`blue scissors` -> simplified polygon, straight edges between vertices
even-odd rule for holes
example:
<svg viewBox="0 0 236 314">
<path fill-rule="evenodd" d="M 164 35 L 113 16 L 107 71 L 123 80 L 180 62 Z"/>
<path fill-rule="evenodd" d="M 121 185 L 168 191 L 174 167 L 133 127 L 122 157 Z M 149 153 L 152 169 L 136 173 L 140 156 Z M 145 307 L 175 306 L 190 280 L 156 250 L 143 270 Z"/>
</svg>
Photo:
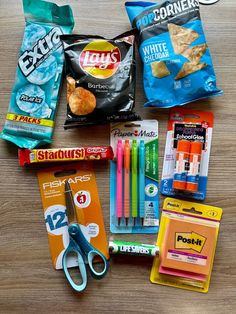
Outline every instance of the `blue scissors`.
<svg viewBox="0 0 236 314">
<path fill-rule="evenodd" d="M 104 255 L 93 247 L 86 239 L 81 230 L 79 223 L 77 222 L 75 205 L 74 204 L 73 197 L 69 182 L 66 180 L 65 185 L 66 211 L 68 219 L 68 231 L 70 238 L 70 242 L 63 255 L 62 262 L 64 273 L 72 288 L 78 292 L 82 292 L 86 288 L 87 282 L 87 273 L 85 265 L 87 263 L 91 273 L 92 277 L 96 279 L 102 279 L 106 275 L 108 268 L 108 261 Z M 76 253 L 78 258 L 78 264 L 82 280 L 81 284 L 76 284 L 73 280 L 68 270 L 67 264 L 68 260 L 68 255 L 71 253 Z M 98 258 L 102 260 L 103 268 L 101 272 L 96 271 L 93 266 L 94 258 Z"/>
</svg>

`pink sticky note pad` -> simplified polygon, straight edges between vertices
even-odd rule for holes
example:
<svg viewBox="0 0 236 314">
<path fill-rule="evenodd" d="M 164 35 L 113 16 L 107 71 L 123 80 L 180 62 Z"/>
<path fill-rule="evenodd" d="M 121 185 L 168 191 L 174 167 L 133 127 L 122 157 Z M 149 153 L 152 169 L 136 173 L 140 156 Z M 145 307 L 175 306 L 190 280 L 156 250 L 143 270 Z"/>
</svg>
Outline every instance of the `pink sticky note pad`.
<svg viewBox="0 0 236 314">
<path fill-rule="evenodd" d="M 187 278 L 199 281 L 206 281 L 207 277 L 207 276 L 190 272 L 182 271 L 180 271 L 173 269 L 161 266 L 159 268 L 159 273 L 181 277 Z"/>
</svg>

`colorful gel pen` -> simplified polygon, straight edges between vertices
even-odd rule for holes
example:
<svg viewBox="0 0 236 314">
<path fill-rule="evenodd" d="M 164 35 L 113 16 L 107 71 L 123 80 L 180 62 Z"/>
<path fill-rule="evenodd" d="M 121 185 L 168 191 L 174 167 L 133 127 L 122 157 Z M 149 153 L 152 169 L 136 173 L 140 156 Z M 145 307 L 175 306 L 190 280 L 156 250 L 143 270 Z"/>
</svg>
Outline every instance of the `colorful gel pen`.
<svg viewBox="0 0 236 314">
<path fill-rule="evenodd" d="M 137 142 L 138 141 L 134 140 L 132 142 L 132 173 L 131 177 L 132 189 L 132 202 L 131 206 L 132 210 L 132 216 L 134 224 L 135 226 L 136 219 L 138 216 L 138 191 L 137 187 L 138 183 L 137 173 L 138 159 L 138 149 Z"/>
<path fill-rule="evenodd" d="M 145 198 L 145 145 L 143 140 L 140 141 L 139 150 L 139 216 L 141 220 L 141 223 L 143 226 L 145 214 L 145 208 L 144 204 Z"/>
<path fill-rule="evenodd" d="M 122 217 L 122 195 L 123 185 L 122 187 L 123 180 L 122 176 L 123 166 L 123 153 L 122 140 L 118 140 L 116 151 L 117 166 L 116 175 L 117 173 L 116 182 L 117 186 L 116 191 L 116 216 L 118 221 L 118 225 L 120 225 L 120 221 Z"/>
<path fill-rule="evenodd" d="M 130 214 L 130 147 L 129 140 L 125 140 L 124 149 L 124 215 L 126 223 L 126 227 L 128 225 Z"/>
</svg>

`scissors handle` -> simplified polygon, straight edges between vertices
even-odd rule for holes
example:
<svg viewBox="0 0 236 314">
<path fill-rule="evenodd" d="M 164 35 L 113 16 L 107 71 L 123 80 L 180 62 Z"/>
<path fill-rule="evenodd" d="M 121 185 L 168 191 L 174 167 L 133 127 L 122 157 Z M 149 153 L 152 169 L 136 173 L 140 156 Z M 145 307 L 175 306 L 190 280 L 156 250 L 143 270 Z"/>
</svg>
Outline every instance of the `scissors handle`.
<svg viewBox="0 0 236 314">
<path fill-rule="evenodd" d="M 62 262 L 64 271 L 67 278 L 70 284 L 76 291 L 81 292 L 86 288 L 87 282 L 87 275 L 85 266 L 85 262 L 88 262 L 89 267 L 92 277 L 96 279 L 102 279 L 107 272 L 108 268 L 108 261 L 104 255 L 93 247 L 87 240 L 83 234 L 80 227 L 78 223 L 76 223 L 69 225 L 68 230 L 70 237 L 70 243 L 63 256 Z M 70 275 L 68 271 L 67 264 L 67 258 L 68 254 L 74 252 L 76 253 L 78 257 L 78 264 L 82 279 L 82 283 L 79 285 L 74 282 Z M 100 272 L 94 269 L 93 260 L 98 257 L 103 261 L 103 268 Z"/>
<path fill-rule="evenodd" d="M 108 261 L 104 255 L 93 247 L 87 240 L 84 235 L 80 228 L 79 224 L 75 223 L 69 226 L 68 231 L 70 235 L 70 236 L 79 246 L 82 252 L 84 258 L 88 263 L 91 274 L 95 279 L 102 279 L 105 275 L 107 273 L 108 267 Z M 93 264 L 94 258 L 95 260 L 98 256 L 102 261 L 104 267 L 103 268 L 100 272 L 95 270 Z"/>
<path fill-rule="evenodd" d="M 78 292 L 82 292 L 86 287 L 87 283 L 87 274 L 85 265 L 82 252 L 81 252 L 80 248 L 75 241 L 71 238 L 68 246 L 63 255 L 62 262 L 63 269 L 66 277 L 72 288 Z M 82 283 L 80 284 L 76 284 L 73 280 L 68 270 L 67 263 L 68 259 L 68 255 L 71 253 L 76 253 L 78 258 L 78 264 L 80 272 L 82 279 Z"/>
</svg>

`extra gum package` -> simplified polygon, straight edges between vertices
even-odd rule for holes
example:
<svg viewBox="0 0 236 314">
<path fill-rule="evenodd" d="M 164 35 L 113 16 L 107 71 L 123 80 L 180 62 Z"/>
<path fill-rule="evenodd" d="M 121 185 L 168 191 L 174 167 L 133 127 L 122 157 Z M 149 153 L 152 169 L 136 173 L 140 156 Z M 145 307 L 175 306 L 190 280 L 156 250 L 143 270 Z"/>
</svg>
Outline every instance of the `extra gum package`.
<svg viewBox="0 0 236 314">
<path fill-rule="evenodd" d="M 112 233 L 154 233 L 158 232 L 159 222 L 159 199 L 158 192 L 159 188 L 158 181 L 158 122 L 155 120 L 145 120 L 136 122 L 116 123 L 111 124 L 111 135 L 110 144 L 113 148 L 115 159 L 111 161 L 110 166 L 110 229 Z"/>
<path fill-rule="evenodd" d="M 31 149 L 51 142 L 55 120 L 56 109 L 58 100 L 64 62 L 64 57 L 60 35 L 71 33 L 74 26 L 74 21 L 72 11 L 70 5 L 60 6 L 49 2 L 38 0 L 23 0 L 23 6 L 26 23 L 22 44 L 20 49 L 15 81 L 13 88 L 7 115 L 4 127 L 0 137 L 17 145 L 22 148 L 27 148 Z"/>
<path fill-rule="evenodd" d="M 208 171 L 212 138 L 213 126 L 213 113 L 179 108 L 173 108 L 170 112 L 166 142 L 165 152 L 160 190 L 162 194 L 169 196 L 179 196 L 196 199 L 197 200 L 204 200 L 206 196 L 208 176 Z"/>
<path fill-rule="evenodd" d="M 65 198 L 64 192 L 65 190 L 65 181 L 68 180 L 72 190 L 78 220 L 81 230 L 88 241 L 109 259 L 108 247 L 100 202 L 96 182 L 95 175 L 90 166 L 85 161 L 78 164 L 74 163 L 71 165 L 62 166 L 39 171 L 38 178 L 42 201 L 45 222 L 47 231 L 51 254 L 52 261 L 54 269 L 62 269 L 62 258 L 65 250 L 69 244 L 68 221 L 66 213 Z M 69 256 L 68 267 L 73 267 L 78 266 L 78 262 L 76 256 Z"/>
<path fill-rule="evenodd" d="M 161 221 L 160 228 L 156 245 L 160 248 L 159 256 L 154 259 L 150 280 L 154 283 L 205 293 L 208 292 L 213 265 L 222 212 L 221 208 L 195 203 L 170 198 L 166 198 L 164 202 Z"/>
</svg>

